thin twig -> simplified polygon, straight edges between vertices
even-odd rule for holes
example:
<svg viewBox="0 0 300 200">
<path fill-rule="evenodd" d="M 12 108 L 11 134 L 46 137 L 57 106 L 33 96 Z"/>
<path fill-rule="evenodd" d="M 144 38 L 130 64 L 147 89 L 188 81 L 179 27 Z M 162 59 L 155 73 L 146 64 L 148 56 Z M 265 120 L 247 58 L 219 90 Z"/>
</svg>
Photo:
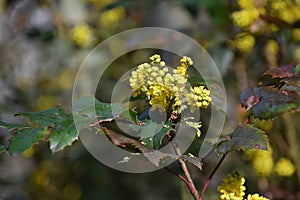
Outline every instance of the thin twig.
<svg viewBox="0 0 300 200">
<path fill-rule="evenodd" d="M 201 200 L 203 200 L 204 196 L 204 194 L 212 178 L 216 172 L 217 170 L 220 166 L 224 160 L 226 156 L 226 154 L 224 154 L 214 169 L 206 181 L 204 186 L 201 192 L 200 199 Z"/>
<path fill-rule="evenodd" d="M 181 179 L 187 186 L 189 188 L 190 192 L 193 196 L 195 200 L 198 200 L 200 198 L 196 199 L 195 199 L 195 195 L 196 193 L 198 197 L 198 193 L 194 186 L 184 177 L 180 174 L 167 167 L 163 168 L 165 169 L 169 172 L 175 175 Z"/>
<path fill-rule="evenodd" d="M 298 181 L 300 184 L 300 164 L 299 151 L 298 149 L 299 147 L 297 143 L 297 133 L 295 129 L 295 122 L 293 118 L 292 119 L 291 114 L 284 114 L 283 117 L 286 135 L 289 147 L 289 153 L 291 156 L 291 157 L 295 164 Z"/>
<path fill-rule="evenodd" d="M 179 158 L 178 161 L 185 175 L 185 176 L 189 182 L 190 184 L 194 189 L 193 193 L 191 192 L 195 200 L 198 200 L 199 199 L 199 195 L 197 190 L 192 179 L 189 171 L 184 160 L 183 160 Z M 174 149 L 176 154 L 180 156 L 182 155 L 181 151 L 178 146 L 177 143 L 173 142 L 173 147 Z"/>
<path fill-rule="evenodd" d="M 220 166 L 224 160 L 227 154 L 225 153 L 221 158 L 219 162 L 217 164 L 214 169 L 211 173 L 207 180 L 206 181 L 201 191 L 200 198 L 198 199 L 203 200 L 205 192 L 210 182 L 217 170 Z M 248 116 L 243 122 L 242 124 L 243 126 L 249 123 L 250 116 Z"/>
</svg>

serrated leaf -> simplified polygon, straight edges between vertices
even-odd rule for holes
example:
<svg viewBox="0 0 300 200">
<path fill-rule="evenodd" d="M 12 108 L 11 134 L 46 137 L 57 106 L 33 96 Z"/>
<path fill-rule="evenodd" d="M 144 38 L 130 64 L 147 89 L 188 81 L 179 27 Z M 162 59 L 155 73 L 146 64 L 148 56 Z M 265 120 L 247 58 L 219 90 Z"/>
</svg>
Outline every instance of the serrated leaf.
<svg viewBox="0 0 300 200">
<path fill-rule="evenodd" d="M 72 109 L 75 114 L 83 114 L 91 118 L 97 117 L 99 119 L 106 119 L 113 118 L 125 111 L 121 104 L 117 103 L 106 103 L 98 101 L 95 97 L 91 96 L 87 96 L 79 99 L 72 105 Z M 115 113 L 111 113 L 113 109 Z"/>
<path fill-rule="evenodd" d="M 21 124 L 16 124 L 8 123 L 1 121 L 0 122 L 0 127 L 2 127 L 6 128 L 10 131 L 12 131 L 14 129 L 22 128 L 27 127 L 29 127 L 25 125 L 25 126 Z"/>
<path fill-rule="evenodd" d="M 250 125 L 239 125 L 234 131 L 230 139 L 226 141 L 223 141 L 219 144 L 217 149 L 219 153 L 223 154 L 231 152 L 238 150 L 253 149 L 267 150 L 268 146 L 267 136 L 264 134 L 265 132 L 261 130 Z"/>
<path fill-rule="evenodd" d="M 57 128 L 56 126 L 51 132 L 50 139 L 49 137 L 50 145 L 50 149 L 53 151 L 51 152 L 56 152 L 61 150 L 65 148 L 67 146 L 71 145 L 74 141 L 78 139 L 78 133 L 74 123 L 72 119 L 66 118 L 59 121 L 59 124 L 56 124 Z"/>
<path fill-rule="evenodd" d="M 59 106 L 46 110 L 38 112 L 24 112 L 18 113 L 14 116 L 21 116 L 24 118 L 28 119 L 30 123 L 31 124 L 35 126 L 41 127 L 45 127 L 49 126 L 59 119 L 59 118 L 64 117 L 67 115 L 63 109 Z"/>
<path fill-rule="evenodd" d="M 265 85 L 277 85 L 282 79 L 291 77 L 298 74 L 299 72 L 299 64 L 288 64 L 290 65 L 286 65 L 279 67 L 270 69 L 265 72 L 262 76 L 262 84 Z"/>
<path fill-rule="evenodd" d="M 18 134 L 10 139 L 9 148 L 9 153 L 12 155 L 19 154 L 23 152 L 28 149 L 35 144 L 40 140 L 43 139 L 45 134 L 47 134 L 47 129 L 43 127 L 41 128 L 34 128 L 20 129 Z"/>
<path fill-rule="evenodd" d="M 6 147 L 8 146 L 1 145 L 0 148 L 0 153 L 6 152 L 8 148 Z"/>
<path fill-rule="evenodd" d="M 277 88 L 265 87 L 255 87 L 253 91 L 249 89 L 249 88 L 243 91 L 240 97 L 242 106 L 247 109 L 251 109 L 253 116 L 260 119 L 269 119 L 281 114 L 292 111 L 296 111 L 300 109 L 299 104 L 299 97 L 297 92 L 288 90 L 278 90 Z"/>
</svg>

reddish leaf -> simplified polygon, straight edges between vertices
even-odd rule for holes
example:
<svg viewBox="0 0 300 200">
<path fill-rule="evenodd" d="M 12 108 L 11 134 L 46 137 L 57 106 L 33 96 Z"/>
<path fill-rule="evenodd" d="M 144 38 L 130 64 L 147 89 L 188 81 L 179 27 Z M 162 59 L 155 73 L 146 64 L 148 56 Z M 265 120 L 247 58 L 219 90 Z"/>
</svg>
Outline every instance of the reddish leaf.
<svg viewBox="0 0 300 200">
<path fill-rule="evenodd" d="M 163 153 L 157 150 L 154 150 L 131 138 L 126 137 L 111 130 L 107 128 L 103 127 L 102 129 L 108 136 L 112 142 L 113 143 L 118 146 L 124 147 L 124 148 L 132 146 L 138 151 L 142 153 L 151 163 L 158 167 L 162 159 L 169 157 L 174 159 L 178 159 L 179 157 L 178 155 L 172 154 Z"/>
<path fill-rule="evenodd" d="M 299 110 L 300 106 L 299 105 L 299 97 L 297 92 L 288 90 L 279 90 L 275 88 L 267 87 L 255 87 L 254 90 L 250 90 L 249 88 L 242 92 L 240 99 L 242 106 L 246 108 L 247 110 L 251 109 L 253 116 L 260 119 L 269 119 L 286 112 Z"/>
<path fill-rule="evenodd" d="M 299 88 L 300 84 L 299 80 L 300 72 L 300 67 L 299 63 L 294 63 L 296 64 L 291 64 L 283 66 L 276 68 L 271 69 L 265 72 L 262 76 L 262 85 L 269 86 L 276 86 L 274 87 L 282 86 L 282 84 L 287 84 L 290 82 L 295 86 L 297 85 Z"/>
</svg>

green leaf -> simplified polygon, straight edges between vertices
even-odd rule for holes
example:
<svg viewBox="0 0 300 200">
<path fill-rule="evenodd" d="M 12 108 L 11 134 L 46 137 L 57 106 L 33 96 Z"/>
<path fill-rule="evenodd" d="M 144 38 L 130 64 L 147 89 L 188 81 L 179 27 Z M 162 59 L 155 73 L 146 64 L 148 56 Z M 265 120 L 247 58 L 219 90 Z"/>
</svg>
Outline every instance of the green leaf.
<svg viewBox="0 0 300 200">
<path fill-rule="evenodd" d="M 76 114 L 80 114 L 85 115 L 91 118 L 97 117 L 99 119 L 106 119 L 113 118 L 119 115 L 127 109 L 122 108 L 122 104 L 116 103 L 106 103 L 98 101 L 95 97 L 91 96 L 87 96 L 79 99 L 72 105 L 72 109 L 75 115 Z M 113 111 L 115 112 L 113 114 L 112 110 Z"/>
<path fill-rule="evenodd" d="M 167 134 L 168 133 L 171 131 L 175 131 L 172 127 L 172 123 L 168 121 L 163 127 L 153 138 L 153 148 L 155 149 L 159 149 L 160 145 L 161 146 L 163 139 Z"/>
<path fill-rule="evenodd" d="M 0 122 L 0 127 L 2 127 L 6 128 L 10 131 L 11 131 L 15 130 L 13 129 L 24 128 L 24 125 L 20 124 L 14 124 L 8 123 L 1 121 Z"/>
<path fill-rule="evenodd" d="M 159 124 L 150 120 L 146 120 L 145 124 L 141 126 L 140 131 L 140 136 L 142 140 L 142 141 L 146 142 L 147 146 L 154 149 L 159 149 L 159 148 L 162 143 L 162 141 L 165 136 L 169 131 L 174 130 L 172 127 L 172 123 L 170 122 L 165 123 L 167 124 Z"/>
<path fill-rule="evenodd" d="M 59 121 L 59 124 L 57 124 L 57 127 L 52 130 L 50 137 L 50 150 L 51 148 L 52 152 L 56 152 L 59 151 L 63 149 L 67 146 L 71 145 L 74 141 L 78 139 L 78 133 L 74 123 L 72 119 L 66 118 Z"/>
<path fill-rule="evenodd" d="M 0 153 L 6 152 L 8 148 L 6 147 L 8 146 L 1 145 L 0 148 Z"/>
<path fill-rule="evenodd" d="M 193 86 L 205 85 L 206 87 L 206 83 L 205 81 L 202 77 L 198 76 L 190 76 L 192 77 L 188 77 L 188 81 L 191 85 L 191 86 L 195 87 Z"/>
<path fill-rule="evenodd" d="M 219 144 L 217 149 L 219 153 L 224 154 L 230 152 L 236 151 L 237 150 L 254 149 L 267 150 L 268 146 L 267 136 L 264 134 L 265 132 L 261 130 L 250 125 L 239 125 L 234 131 L 232 134 L 231 138 L 229 140 L 223 141 Z"/>
<path fill-rule="evenodd" d="M 12 155 L 19 154 L 23 152 L 31 147 L 35 144 L 40 140 L 43 139 L 45 134 L 47 134 L 47 129 L 43 127 L 44 128 L 34 128 L 20 129 L 18 134 L 15 136 L 11 138 L 9 145 L 9 153 Z"/>
<path fill-rule="evenodd" d="M 17 113 L 16 116 L 21 116 L 29 120 L 30 124 L 34 125 L 32 126 L 43 127 L 47 127 L 54 124 L 62 118 L 65 118 L 70 116 L 59 106 L 46 110 L 38 112 L 25 112 Z"/>
<path fill-rule="evenodd" d="M 164 124 L 159 124 L 155 122 L 154 122 L 151 120 L 146 120 L 145 124 L 141 126 L 140 131 L 140 137 L 143 138 L 147 138 L 152 137 L 157 133 L 163 128 Z"/>
</svg>

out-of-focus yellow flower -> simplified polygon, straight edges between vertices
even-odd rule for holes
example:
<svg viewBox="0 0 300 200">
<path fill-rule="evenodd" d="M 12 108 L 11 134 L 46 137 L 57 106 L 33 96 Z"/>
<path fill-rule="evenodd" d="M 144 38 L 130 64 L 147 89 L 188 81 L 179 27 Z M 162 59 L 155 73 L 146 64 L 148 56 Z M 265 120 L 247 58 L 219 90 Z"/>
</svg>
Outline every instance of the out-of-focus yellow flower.
<svg viewBox="0 0 300 200">
<path fill-rule="evenodd" d="M 287 2 L 284 0 L 272 0 L 271 2 L 270 0 L 271 8 L 271 9 L 275 11 L 279 11 L 287 8 L 288 6 Z"/>
<path fill-rule="evenodd" d="M 74 81 L 73 71 L 69 70 L 64 70 L 64 71 L 58 74 L 57 79 L 55 83 L 59 89 L 60 88 L 65 89 L 69 89 L 73 87 Z"/>
<path fill-rule="evenodd" d="M 249 8 L 253 8 L 255 5 L 254 4 L 254 0 L 239 0 L 238 3 L 241 8 L 245 9 Z"/>
<path fill-rule="evenodd" d="M 98 8 L 102 8 L 110 4 L 115 2 L 117 0 L 85 0 L 88 2 L 95 4 Z"/>
<path fill-rule="evenodd" d="M 82 190 L 80 186 L 78 184 L 74 183 L 68 183 L 64 188 L 62 194 L 63 198 L 66 200 L 77 200 L 81 198 L 82 194 Z"/>
<path fill-rule="evenodd" d="M 21 155 L 27 158 L 31 158 L 34 154 L 35 153 L 33 145 L 32 147 L 23 152 Z"/>
<path fill-rule="evenodd" d="M 273 169 L 274 163 L 272 156 L 272 152 L 271 154 L 270 151 L 266 151 L 258 150 L 258 151 L 252 161 L 252 164 L 255 171 L 258 175 L 262 176 L 266 176 L 270 175 Z"/>
<path fill-rule="evenodd" d="M 271 146 L 269 145 L 267 151 L 263 150 L 246 150 L 245 152 L 248 158 L 249 159 L 253 162 L 252 163 L 253 168 L 258 175 L 262 176 L 266 176 L 270 175 L 273 169 L 274 163 L 272 155 L 273 155 Z"/>
<path fill-rule="evenodd" d="M 249 8 L 251 9 L 247 9 L 239 11 L 233 12 L 232 17 L 233 21 L 237 26 L 242 27 L 246 27 L 251 25 L 254 21 L 258 19 L 259 15 L 259 10 L 254 8 Z"/>
<path fill-rule="evenodd" d="M 56 97 L 51 95 L 42 95 L 44 96 L 40 96 L 35 103 L 37 111 L 38 110 L 45 110 L 55 106 L 58 105 Z"/>
<path fill-rule="evenodd" d="M 274 55 L 278 54 L 279 50 L 279 46 L 277 42 L 274 40 L 268 40 L 265 46 L 266 50 L 270 53 Z"/>
<path fill-rule="evenodd" d="M 292 29 L 292 36 L 293 40 L 294 40 L 298 42 L 300 41 L 300 28 L 295 28 L 297 29 Z"/>
<path fill-rule="evenodd" d="M 78 46 L 83 47 L 87 46 L 91 43 L 92 39 L 92 31 L 90 27 L 86 24 L 85 23 L 81 23 L 81 24 L 76 25 L 71 31 L 70 33 L 71 37 L 75 42 Z"/>
<path fill-rule="evenodd" d="M 6 6 L 5 5 L 5 1 L 0 1 L 0 13 L 4 12 Z"/>
<path fill-rule="evenodd" d="M 299 62 L 300 60 L 300 47 L 297 47 L 294 51 L 294 57 L 295 61 Z"/>
<path fill-rule="evenodd" d="M 247 196 L 247 200 L 268 200 L 268 199 L 262 196 L 258 196 L 260 195 L 256 193 L 257 194 L 250 194 Z"/>
<path fill-rule="evenodd" d="M 252 49 L 255 44 L 255 40 L 254 36 L 251 35 L 246 33 L 240 33 L 242 34 L 238 34 L 236 40 L 234 42 L 235 47 L 243 53 L 249 53 Z"/>
<path fill-rule="evenodd" d="M 233 173 L 228 174 L 223 180 L 222 184 L 218 187 L 218 191 L 220 192 L 220 199 L 223 200 L 239 199 L 242 200 L 245 193 L 246 187 L 244 186 L 245 180 L 240 173 L 236 172 L 231 172 Z"/>
<path fill-rule="evenodd" d="M 280 158 L 275 165 L 275 171 L 278 175 L 283 176 L 289 177 L 293 175 L 294 174 L 296 170 L 294 165 L 290 159 L 283 157 L 284 158 Z"/>
<path fill-rule="evenodd" d="M 106 11 L 102 13 L 102 15 L 100 17 L 100 21 L 101 25 L 106 26 L 104 27 L 109 27 L 113 26 L 117 24 L 126 16 L 126 12 L 124 8 L 120 6 Z"/>
</svg>

